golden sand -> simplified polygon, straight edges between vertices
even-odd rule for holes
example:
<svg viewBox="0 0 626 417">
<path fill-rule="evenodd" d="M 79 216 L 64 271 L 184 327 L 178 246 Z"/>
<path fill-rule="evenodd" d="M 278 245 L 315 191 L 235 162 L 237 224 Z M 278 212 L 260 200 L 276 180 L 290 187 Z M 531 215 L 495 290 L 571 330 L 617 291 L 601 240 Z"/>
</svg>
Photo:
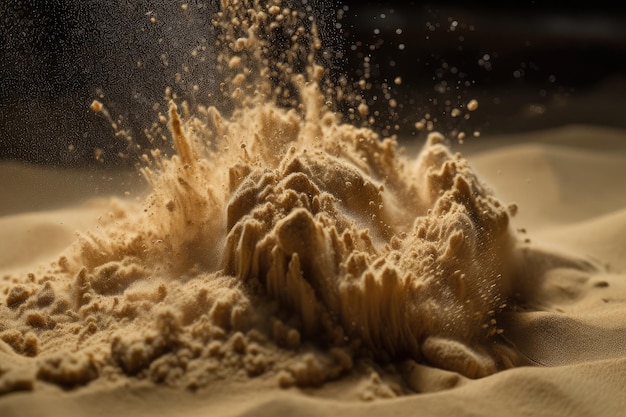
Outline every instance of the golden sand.
<svg viewBox="0 0 626 417">
<path fill-rule="evenodd" d="M 381 138 L 373 129 L 344 122 L 334 108 L 338 87 L 330 88 L 324 69 L 314 61 L 319 44 L 313 25 L 305 29 L 303 16 L 287 8 L 223 2 L 224 9 L 216 16 L 226 111 L 214 107 L 193 109 L 170 100 L 167 122 L 175 153 L 171 158 L 157 149 L 144 156 L 142 172 L 151 188 L 142 201 L 114 200 L 95 228 L 80 232 L 74 243 L 51 263 L 22 273 L 13 272 L 0 281 L 0 393 L 40 390 L 52 384 L 65 389 L 135 379 L 194 390 L 233 380 L 242 383 L 263 376 L 282 388 L 318 386 L 329 381 L 358 376 L 369 378 L 359 395 L 364 399 L 446 389 L 520 365 L 541 364 L 550 360 L 538 343 L 529 344 L 520 330 L 537 324 L 524 318 L 557 299 L 559 290 L 542 284 L 544 279 L 563 270 L 582 278 L 568 291 L 586 283 L 590 276 L 607 273 L 606 265 L 573 254 L 539 247 L 511 225 L 518 205 L 503 203 L 460 154 L 452 154 L 441 134 L 431 133 L 417 157 L 407 156 L 393 137 Z M 290 46 L 274 61 L 270 33 L 278 27 L 294 28 Z M 369 113 L 364 103 L 357 100 L 353 105 L 364 118 Z M 93 101 L 94 112 L 106 111 L 100 102 Z M 474 112 L 479 104 L 473 99 L 465 107 Z M 621 351 L 617 342 L 612 357 Z"/>
</svg>

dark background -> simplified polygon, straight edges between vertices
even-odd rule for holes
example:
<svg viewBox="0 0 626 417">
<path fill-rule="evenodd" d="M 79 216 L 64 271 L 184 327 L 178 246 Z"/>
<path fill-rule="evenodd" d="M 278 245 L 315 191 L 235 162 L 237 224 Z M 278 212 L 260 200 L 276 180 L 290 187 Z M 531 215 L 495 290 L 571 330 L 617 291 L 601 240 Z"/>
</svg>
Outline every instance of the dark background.
<svg viewBox="0 0 626 417">
<path fill-rule="evenodd" d="M 449 2 L 324 2 L 311 0 L 307 2 L 321 20 L 322 36 L 333 75 L 357 78 L 362 70 L 364 57 L 369 57 L 375 80 L 392 86 L 391 93 L 401 105 L 391 123 L 400 125 L 398 133 L 403 141 L 422 134 L 412 129 L 413 122 L 427 113 L 438 120 L 437 128 L 448 134 L 456 129 L 480 131 L 482 135 L 525 131 L 574 123 L 626 127 L 626 62 L 626 19 L 616 5 L 588 2 L 562 8 L 545 2 L 491 3 Z M 49 165 L 115 167 L 133 162 L 116 156 L 120 152 L 128 152 L 129 142 L 115 137 L 107 119 L 88 110 L 91 102 L 98 97 L 141 146 L 150 146 L 142 132 L 154 119 L 153 103 L 163 102 L 163 90 L 171 84 L 180 92 L 190 92 L 193 84 L 199 85 L 198 98 L 216 89 L 211 49 L 213 30 L 209 20 L 214 8 L 190 0 L 187 13 L 180 8 L 181 2 L 68 0 L 29 1 L 11 0 L 0 5 L 0 159 L 11 159 Z M 479 99 L 480 107 L 469 120 L 453 119 L 449 109 L 463 105 L 471 98 Z M 175 82 L 175 74 L 186 64 L 190 70 Z M 95 162 L 95 148 L 103 149 L 103 162 Z M 194 47 L 204 48 L 200 58 L 189 56 Z M 399 87 L 392 82 L 399 75 L 403 81 Z"/>
<path fill-rule="evenodd" d="M 520 2 L 431 2 L 391 3 L 369 2 L 350 8 L 348 29 L 356 38 L 380 45 L 372 55 L 380 71 L 379 76 L 393 81 L 395 74 L 403 76 L 402 86 L 395 89 L 400 98 L 398 102 L 408 104 L 400 112 L 402 117 L 428 113 L 439 119 L 438 129 L 447 134 L 457 128 L 468 131 L 480 130 L 483 135 L 526 131 L 572 124 L 591 124 L 626 128 L 626 120 L 622 115 L 626 102 L 626 18 L 617 2 L 579 2 L 565 7 L 544 1 Z M 479 100 L 481 110 L 473 113 L 470 121 L 450 118 L 448 102 L 454 107 L 463 106 L 471 97 Z M 359 66 L 353 53 L 349 68 Z M 374 35 L 376 28 L 381 34 Z M 415 133 L 403 131 L 410 136 Z"/>
</svg>

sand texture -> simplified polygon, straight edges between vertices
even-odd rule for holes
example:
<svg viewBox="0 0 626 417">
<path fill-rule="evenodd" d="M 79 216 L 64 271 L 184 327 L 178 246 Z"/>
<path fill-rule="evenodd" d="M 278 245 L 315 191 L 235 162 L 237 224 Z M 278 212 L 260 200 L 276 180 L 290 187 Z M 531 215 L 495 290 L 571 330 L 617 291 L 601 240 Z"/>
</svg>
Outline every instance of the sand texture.
<svg viewBox="0 0 626 417">
<path fill-rule="evenodd" d="M 229 310 L 229 318 L 215 318 L 216 305 L 228 307 L 247 305 L 252 296 L 213 279 L 188 277 L 165 283 L 129 259 L 106 263 L 100 258 L 90 268 L 67 273 L 73 266 L 69 259 L 59 260 L 66 246 L 76 245 L 76 231 L 97 230 L 122 215 L 124 205 L 138 204 L 133 199 L 99 200 L 57 209 L 63 202 L 48 198 L 40 203 L 55 209 L 5 215 L 0 221 L 4 244 L 0 261 L 3 279 L 2 364 L 2 415 L 47 415 L 52 407 L 66 415 L 85 415 L 103 409 L 158 415 L 217 413 L 221 415 L 268 415 L 285 414 L 325 415 L 335 412 L 358 415 L 409 414 L 421 409 L 421 415 L 619 415 L 626 403 L 622 388 L 626 382 L 626 278 L 623 273 L 626 221 L 624 194 L 623 132 L 576 126 L 528 135 L 526 143 L 507 146 L 506 138 L 499 138 L 500 147 L 475 153 L 467 146 L 469 164 L 497 196 L 519 207 L 511 226 L 519 242 L 514 256 L 530 271 L 511 295 L 513 306 L 503 307 L 497 315 L 500 344 L 515 354 L 516 366 L 478 379 L 464 368 L 445 371 L 449 359 L 416 355 L 391 364 L 357 355 L 348 344 L 309 342 L 317 336 L 306 333 L 306 315 L 296 321 L 274 309 L 272 329 L 264 331 L 266 324 L 237 323 L 237 314 Z M 76 299 L 80 285 L 92 287 L 80 293 L 98 297 L 101 307 Z M 25 167 L 32 181 L 46 182 L 46 171 Z M 614 142 L 609 151 L 595 147 L 595 137 Z M 463 353 L 471 336 L 454 334 Z M 7 206 L 29 196 L 2 195 Z M 286 310 L 298 312 L 301 307 L 286 302 Z M 58 173 L 75 182 L 76 172 Z M 378 344 L 371 338 L 370 350 L 378 351 Z M 486 352 L 486 345 L 474 346 L 474 351 Z M 212 319 L 231 321 L 218 327 Z M 120 307 L 104 304 L 117 298 Z M 248 313 L 264 308 L 257 303 Z M 279 288 L 271 298 L 284 296 Z M 102 276 L 107 266 L 115 271 Z M 323 325 L 312 319 L 310 326 Z"/>
<path fill-rule="evenodd" d="M 497 138 L 454 135 L 459 145 L 438 133 L 432 119 L 415 123 L 421 138 L 402 142 L 392 133 L 398 103 L 389 94 L 387 112 L 370 111 L 367 98 L 373 86 L 367 59 L 360 81 L 336 80 L 316 56 L 322 47 L 315 22 L 304 12 L 253 2 L 223 2 L 212 23 L 215 33 L 215 77 L 224 81 L 210 106 L 185 100 L 169 87 L 143 133 L 153 146 L 142 149 L 108 109 L 104 94 L 90 106 L 94 116 L 109 122 L 116 139 L 128 142 L 128 153 L 119 156 L 137 162 L 136 172 L 106 173 L 101 183 L 95 171 L 62 171 L 8 163 L 1 166 L 0 257 L 0 415 L 192 415 L 449 415 L 618 416 L 626 407 L 626 252 L 626 149 L 623 132 L 580 126 Z M 471 98 L 450 111 L 467 121 L 480 106 Z"/>
</svg>

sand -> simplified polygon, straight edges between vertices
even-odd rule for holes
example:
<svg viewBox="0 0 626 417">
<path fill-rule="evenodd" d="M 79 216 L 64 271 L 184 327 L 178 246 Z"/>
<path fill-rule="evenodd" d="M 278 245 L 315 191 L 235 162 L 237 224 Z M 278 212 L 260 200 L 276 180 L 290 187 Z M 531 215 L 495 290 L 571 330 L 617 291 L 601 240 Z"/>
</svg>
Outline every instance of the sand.
<svg viewBox="0 0 626 417">
<path fill-rule="evenodd" d="M 119 411 L 131 415 L 215 414 L 223 415 L 330 414 L 413 414 L 418 409 L 429 415 L 619 415 L 626 402 L 621 392 L 626 380 L 626 286 L 624 274 L 624 132 L 580 126 L 499 138 L 474 138 L 464 145 L 454 145 L 434 131 L 415 149 L 401 148 L 396 137 L 380 137 L 363 98 L 348 86 L 334 86 L 315 56 L 320 47 L 315 24 L 296 12 L 276 7 L 247 9 L 223 2 L 224 9 L 216 16 L 218 65 L 224 76 L 222 107 L 191 106 L 166 92 L 169 109 L 148 132 L 171 146 L 141 155 L 142 188 L 124 174 L 105 180 L 114 194 L 94 199 L 91 187 L 62 188 L 86 173 L 5 164 L 1 169 L 15 178 L 2 192 L 0 278 L 0 408 L 3 415 L 64 413 L 80 415 Z M 276 33 L 284 29 L 291 37 L 283 53 L 275 54 Z M 346 118 L 335 110 L 343 102 L 361 115 Z M 104 103 L 95 100 L 92 110 L 114 122 Z M 480 105 L 471 98 L 459 114 L 477 111 Z M 389 99 L 390 120 L 396 103 Z"/>
<path fill-rule="evenodd" d="M 134 378 L 100 378 L 70 390 L 37 380 L 32 392 L 14 392 L 0 397 L 2 415 L 48 415 L 52 408 L 65 415 L 80 415 L 119 410 L 129 414 L 171 415 L 183 412 L 192 415 L 210 412 L 222 415 L 273 415 L 283 413 L 318 415 L 340 412 L 350 415 L 411 414 L 420 409 L 423 415 L 610 415 L 619 415 L 626 404 L 622 388 L 626 380 L 626 286 L 623 231 L 626 223 L 625 201 L 622 193 L 624 173 L 623 132 L 583 126 L 572 126 L 528 135 L 525 143 L 517 144 L 518 137 L 497 137 L 498 146 L 485 151 L 472 152 L 471 145 L 465 146 L 470 164 L 501 198 L 517 203 L 519 211 L 513 220 L 513 228 L 527 230 L 521 235 L 531 240 L 530 247 L 543 248 L 547 258 L 556 254 L 572 258 L 572 264 L 547 270 L 529 290 L 525 303 L 497 317 L 506 331 L 502 334 L 526 356 L 528 363 L 478 379 L 470 379 L 455 373 L 412 362 L 397 364 L 392 371 L 388 365 L 370 365 L 367 372 L 358 368 L 318 387 L 280 388 L 272 372 L 256 377 L 225 378 L 194 391 L 184 388 L 173 388 Z M 0 222 L 5 244 L 1 253 L 2 276 L 18 276 L 17 271 L 33 271 L 75 240 L 75 232 L 95 228 L 117 203 L 101 199 L 58 209 L 63 202 L 46 196 L 39 211 L 5 215 Z M 48 173 L 42 169 L 12 166 L 14 170 L 28 172 L 31 181 L 45 183 Z M 19 362 L 20 357 L 4 344 L 2 366 Z M 384 394 L 395 383 L 421 393 Z M 12 193 L 1 197 L 7 206 L 25 197 Z M 594 138 L 603 138 L 609 150 L 598 149 Z M 602 267 L 592 269 L 580 264 L 582 258 Z M 70 182 L 78 174 L 73 171 L 61 172 Z M 364 400 L 364 393 L 376 392 L 380 393 L 371 401 Z M 396 382 L 397 375 L 405 375 L 402 383 Z"/>
</svg>

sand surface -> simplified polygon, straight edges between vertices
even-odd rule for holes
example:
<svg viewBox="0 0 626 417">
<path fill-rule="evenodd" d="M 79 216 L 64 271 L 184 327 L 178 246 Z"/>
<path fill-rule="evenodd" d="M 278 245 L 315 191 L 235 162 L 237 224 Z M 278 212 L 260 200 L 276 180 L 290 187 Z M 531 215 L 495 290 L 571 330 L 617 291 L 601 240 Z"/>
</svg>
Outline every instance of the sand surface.
<svg viewBox="0 0 626 417">
<path fill-rule="evenodd" d="M 511 224 L 529 250 L 543 255 L 526 258 L 528 268 L 536 272 L 526 286 L 520 285 L 522 303 L 499 312 L 498 320 L 504 331 L 501 337 L 521 354 L 517 366 L 475 380 L 451 371 L 407 361 L 393 366 L 370 364 L 366 369 L 358 366 L 318 386 L 279 388 L 276 373 L 267 372 L 255 377 L 236 375 L 205 384 L 195 391 L 127 376 L 102 377 L 68 390 L 53 384 L 38 382 L 26 392 L 10 392 L 0 397 L 0 416 L 37 415 L 163 415 L 317 415 L 406 415 L 619 416 L 626 406 L 626 282 L 626 132 L 583 126 L 570 126 L 559 129 L 498 138 L 481 138 L 454 149 L 462 152 L 481 179 L 492 187 L 496 196 L 506 203 L 515 202 L 519 209 Z M 61 252 L 77 239 L 76 232 L 96 228 L 117 204 L 105 197 L 80 202 L 80 192 L 70 199 L 62 192 L 49 194 L 36 192 L 26 184 L 47 185 L 50 171 L 7 163 L 1 169 L 12 174 L 1 180 L 12 186 L 0 188 L 3 215 L 0 219 L 0 277 L 5 277 L 0 302 L 6 307 L 10 279 L 57 261 Z M 21 360 L 6 343 L 0 345 L 0 368 Z M 83 173 L 59 170 L 52 175 L 71 185 Z M 129 184 L 121 184 L 117 198 L 131 200 L 141 192 L 135 188 L 131 197 L 123 196 Z M 29 200 L 37 210 L 27 210 L 21 203 Z M 401 392 L 388 392 L 394 384 L 402 386 Z M 1 331 L 11 330 L 4 317 Z M 84 196 L 94 196 L 87 189 Z"/>
<path fill-rule="evenodd" d="M 143 132 L 151 146 L 141 147 L 101 93 L 89 107 L 129 146 L 118 156 L 137 163 L 137 171 L 63 171 L 3 162 L 0 175 L 0 415 L 258 415 L 449 415 L 618 416 L 626 407 L 626 234 L 626 132 L 579 125 L 497 138 L 455 130 L 456 144 L 435 131 L 439 122 L 427 115 L 409 129 L 422 139 L 399 141 L 398 105 L 387 84 L 373 79 L 370 60 L 364 58 L 360 80 L 335 79 L 318 55 L 323 48 L 315 21 L 308 14 L 274 4 L 223 1 L 213 20 L 215 49 L 197 47 L 188 55 L 199 64 L 211 54 L 221 91 L 206 104 L 186 99 L 168 87 Z M 469 96 L 462 102 L 446 104 L 446 112 L 467 122 L 481 105 Z"/>
</svg>

